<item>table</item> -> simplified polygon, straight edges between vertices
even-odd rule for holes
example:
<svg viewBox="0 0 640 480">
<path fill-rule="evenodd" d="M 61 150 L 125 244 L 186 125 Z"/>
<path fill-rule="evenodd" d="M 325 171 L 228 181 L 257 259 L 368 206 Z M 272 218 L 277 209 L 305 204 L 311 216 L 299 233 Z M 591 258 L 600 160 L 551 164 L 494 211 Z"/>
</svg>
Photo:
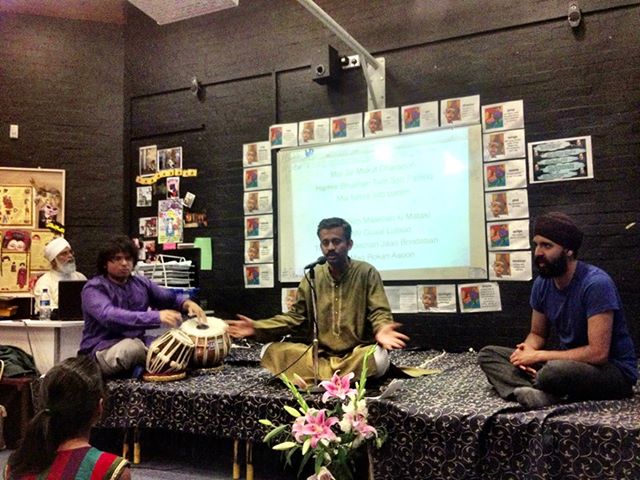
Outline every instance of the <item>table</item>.
<svg viewBox="0 0 640 480">
<path fill-rule="evenodd" d="M 18 320 L 0 321 L 0 343 L 18 347 L 33 355 L 36 366 L 43 375 L 54 365 L 67 358 L 76 356 L 81 340 L 84 321 L 38 320 L 26 320 Z"/>
</svg>

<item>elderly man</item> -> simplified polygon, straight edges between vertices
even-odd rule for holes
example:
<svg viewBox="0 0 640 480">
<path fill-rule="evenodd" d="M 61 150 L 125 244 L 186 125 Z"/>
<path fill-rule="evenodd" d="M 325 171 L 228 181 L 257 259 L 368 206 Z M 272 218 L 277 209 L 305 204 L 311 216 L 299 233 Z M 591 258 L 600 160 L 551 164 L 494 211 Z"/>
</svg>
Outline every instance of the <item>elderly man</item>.
<svg viewBox="0 0 640 480">
<path fill-rule="evenodd" d="M 490 382 L 502 398 L 516 401 L 528 408 L 539 408 L 565 400 L 616 399 L 630 396 L 638 376 L 635 350 L 626 322 L 617 288 L 608 274 L 599 268 L 577 260 L 577 254 L 582 242 L 583 233 L 567 215 L 559 212 L 552 212 L 537 218 L 534 230 L 535 262 L 540 275 L 534 282 L 530 299 L 532 311 L 530 332 L 524 341 L 514 347 L 486 346 L 479 353 L 479 364 Z M 545 349 L 551 329 L 555 330 L 560 346 L 556 349 Z"/>
<path fill-rule="evenodd" d="M 45 246 L 44 253 L 45 258 L 50 262 L 51 269 L 40 277 L 37 281 L 34 287 L 33 292 L 36 298 L 36 312 L 38 303 L 43 290 L 47 289 L 51 298 L 51 308 L 54 309 L 58 308 L 58 285 L 60 281 L 79 280 L 86 280 L 86 276 L 76 270 L 76 266 L 73 251 L 68 241 L 62 237 L 57 237 L 51 241 Z"/>
</svg>

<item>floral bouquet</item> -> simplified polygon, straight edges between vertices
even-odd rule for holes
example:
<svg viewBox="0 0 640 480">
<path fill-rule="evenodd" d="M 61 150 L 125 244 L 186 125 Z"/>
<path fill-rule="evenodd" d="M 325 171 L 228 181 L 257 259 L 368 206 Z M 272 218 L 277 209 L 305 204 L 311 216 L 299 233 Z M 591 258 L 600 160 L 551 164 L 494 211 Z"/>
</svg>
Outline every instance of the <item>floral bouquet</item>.
<svg viewBox="0 0 640 480">
<path fill-rule="evenodd" d="M 259 422 L 270 429 L 264 438 L 265 442 L 280 442 L 271 448 L 275 450 L 286 451 L 286 463 L 290 465 L 292 456 L 297 450 L 301 450 L 302 460 L 298 475 L 310 459 L 314 459 L 315 474 L 307 480 L 340 480 L 353 478 L 353 465 L 354 455 L 360 446 L 367 442 L 374 441 L 377 447 L 381 446 L 383 439 L 376 429 L 367 423 L 368 412 L 365 399 L 366 369 L 367 360 L 375 350 L 375 346 L 365 354 L 360 381 L 355 383 L 356 388 L 351 388 L 350 383 L 355 374 L 351 373 L 340 377 L 336 371 L 330 380 L 319 383 L 325 390 L 321 402 L 328 404 L 328 408 L 316 409 L 309 406 L 295 385 L 284 374 L 280 377 L 293 394 L 299 407 L 284 406 L 285 410 L 295 418 L 292 424 L 276 425 L 264 418 Z"/>
</svg>

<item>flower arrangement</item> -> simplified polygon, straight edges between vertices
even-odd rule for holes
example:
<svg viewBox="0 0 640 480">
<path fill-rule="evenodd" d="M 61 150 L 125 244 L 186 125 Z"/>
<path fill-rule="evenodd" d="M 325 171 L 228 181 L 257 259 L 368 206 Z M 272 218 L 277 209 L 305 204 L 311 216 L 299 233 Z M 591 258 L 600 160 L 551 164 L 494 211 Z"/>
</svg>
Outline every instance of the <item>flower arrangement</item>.
<svg viewBox="0 0 640 480">
<path fill-rule="evenodd" d="M 307 480 L 340 480 L 353 478 L 353 459 L 360 446 L 371 441 L 379 448 L 384 440 L 377 430 L 367 422 L 368 413 L 365 396 L 367 361 L 375 350 L 375 346 L 364 355 L 362 372 L 359 381 L 351 389 L 351 381 L 354 377 L 353 373 L 341 376 L 336 371 L 330 380 L 321 382 L 320 386 L 325 389 L 321 403 L 328 404 L 328 408 L 317 409 L 310 407 L 294 383 L 284 375 L 280 377 L 292 393 L 299 407 L 284 406 L 285 410 L 295 419 L 292 424 L 275 425 L 269 420 L 263 419 L 259 422 L 271 430 L 264 437 L 265 442 L 280 442 L 271 447 L 275 450 L 286 451 L 286 463 L 290 465 L 294 452 L 301 450 L 302 460 L 298 476 L 310 459 L 314 459 L 314 474 Z M 296 382 L 303 380 L 298 377 Z"/>
</svg>

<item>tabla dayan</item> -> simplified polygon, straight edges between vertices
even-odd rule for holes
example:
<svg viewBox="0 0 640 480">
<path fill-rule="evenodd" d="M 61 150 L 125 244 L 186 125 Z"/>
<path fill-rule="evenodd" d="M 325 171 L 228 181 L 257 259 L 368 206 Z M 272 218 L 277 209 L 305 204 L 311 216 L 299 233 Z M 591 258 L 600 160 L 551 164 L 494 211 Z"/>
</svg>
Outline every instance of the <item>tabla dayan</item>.
<svg viewBox="0 0 640 480">
<path fill-rule="evenodd" d="M 171 329 L 153 341 L 150 346 L 147 352 L 146 363 L 146 371 L 142 378 L 149 381 L 165 381 L 181 379 L 185 377 L 187 368 L 196 348 L 191 338 L 182 331 L 178 329 Z"/>
<path fill-rule="evenodd" d="M 207 325 L 199 324 L 196 319 L 190 319 L 184 322 L 179 328 L 189 336 L 195 345 L 195 350 L 190 364 L 195 368 L 212 368 L 221 366 L 224 359 L 228 354 L 230 350 L 231 344 L 230 338 L 227 332 L 228 326 L 222 319 L 215 317 L 207 317 Z"/>
</svg>

